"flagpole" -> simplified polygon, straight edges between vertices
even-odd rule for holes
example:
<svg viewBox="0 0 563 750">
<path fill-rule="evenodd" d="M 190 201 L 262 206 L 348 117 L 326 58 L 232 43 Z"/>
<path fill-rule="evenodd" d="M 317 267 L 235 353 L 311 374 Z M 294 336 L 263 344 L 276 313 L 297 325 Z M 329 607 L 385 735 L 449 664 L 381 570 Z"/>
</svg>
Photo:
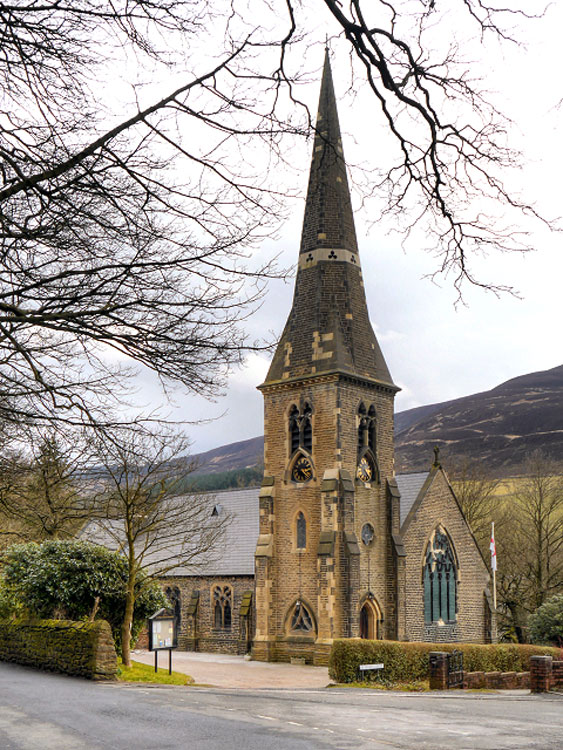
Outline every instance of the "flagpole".
<svg viewBox="0 0 563 750">
<path fill-rule="evenodd" d="M 493 604 L 496 612 L 497 606 L 497 601 L 496 578 L 496 546 L 494 532 L 494 520 L 492 523 L 491 547 L 494 545 L 494 563 L 492 573 L 493 571 Z"/>
</svg>

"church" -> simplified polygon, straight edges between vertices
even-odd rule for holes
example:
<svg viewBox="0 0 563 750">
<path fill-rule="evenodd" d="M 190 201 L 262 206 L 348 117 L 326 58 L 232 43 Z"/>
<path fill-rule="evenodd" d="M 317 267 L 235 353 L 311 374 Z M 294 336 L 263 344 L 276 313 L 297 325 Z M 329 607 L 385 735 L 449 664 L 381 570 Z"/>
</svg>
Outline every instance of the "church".
<svg viewBox="0 0 563 750">
<path fill-rule="evenodd" d="M 180 649 L 248 653 L 256 660 L 288 661 L 298 656 L 313 664 L 326 664 L 333 639 L 360 638 L 439 642 L 489 642 L 495 639 L 495 618 L 489 587 L 489 573 L 435 450 L 426 472 L 396 475 L 394 469 L 394 398 L 397 391 L 369 319 L 329 58 L 326 53 L 292 307 L 266 378 L 259 387 L 264 399 L 264 475 L 261 488 L 218 492 L 213 513 L 228 513 L 231 519 L 225 534 L 224 547 L 215 560 L 197 571 L 180 571 L 164 584 L 178 615 Z"/>
</svg>

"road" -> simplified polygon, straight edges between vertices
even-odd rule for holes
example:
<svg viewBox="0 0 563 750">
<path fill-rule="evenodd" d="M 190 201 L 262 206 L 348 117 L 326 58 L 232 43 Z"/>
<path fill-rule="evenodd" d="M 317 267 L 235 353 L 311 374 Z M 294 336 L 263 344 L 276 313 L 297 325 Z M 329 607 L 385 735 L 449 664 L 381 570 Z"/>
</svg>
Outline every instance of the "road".
<svg viewBox="0 0 563 750">
<path fill-rule="evenodd" d="M 208 688 L 99 684 L 63 676 L 43 673 L 0 662 L 0 750 L 186 750 L 308 750 L 312 748 L 338 750 L 415 750 L 519 750 L 560 750 L 563 745 L 563 696 L 464 694 L 453 691 L 447 694 L 413 694 L 347 689 L 241 690 Z"/>
</svg>

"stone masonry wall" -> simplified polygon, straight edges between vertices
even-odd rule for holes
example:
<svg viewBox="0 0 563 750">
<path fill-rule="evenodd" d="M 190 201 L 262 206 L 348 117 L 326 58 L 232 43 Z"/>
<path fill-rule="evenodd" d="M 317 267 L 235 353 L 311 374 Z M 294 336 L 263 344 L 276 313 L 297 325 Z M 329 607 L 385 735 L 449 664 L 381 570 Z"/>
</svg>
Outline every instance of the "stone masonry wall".
<svg viewBox="0 0 563 750">
<path fill-rule="evenodd" d="M 23 621 L 5 620 L 0 622 L 0 660 L 12 662 L 45 670 L 64 673 L 96 680 L 114 680 L 117 673 L 117 659 L 110 627 L 106 621 L 82 622 L 47 620 Z"/>
<path fill-rule="evenodd" d="M 487 627 L 485 590 L 489 580 L 489 573 L 443 473 L 440 469 L 435 475 L 434 480 L 416 514 L 405 531 L 403 539 L 407 553 L 406 564 L 406 639 L 411 641 L 442 642 L 465 642 L 482 643 L 488 640 Z M 423 564 L 426 547 L 431 534 L 440 525 L 445 529 L 453 543 L 459 564 L 457 597 L 458 612 L 455 624 L 425 624 L 422 580 Z"/>
<path fill-rule="evenodd" d="M 165 590 L 167 586 L 176 587 L 180 590 L 181 617 L 178 638 L 178 650 L 241 654 L 247 653 L 247 635 L 244 631 L 245 622 L 240 615 L 241 603 L 244 592 L 254 591 L 254 578 L 250 576 L 185 576 L 165 579 L 160 582 Z M 213 588 L 218 585 L 222 586 L 229 585 L 232 591 L 231 629 L 218 629 L 214 627 Z M 195 615 L 187 615 L 193 592 L 200 592 Z M 247 621 L 251 629 L 250 638 L 253 638 L 254 618 L 254 595 L 250 617 Z"/>
<path fill-rule="evenodd" d="M 366 384 L 343 381 L 339 387 L 340 420 L 339 443 L 342 468 L 349 471 L 354 480 L 355 489 L 353 522 L 351 530 L 355 533 L 360 549 L 360 574 L 358 598 L 361 605 L 370 591 L 374 596 L 384 621 L 381 633 L 382 638 L 393 638 L 395 633 L 396 590 L 393 565 L 386 484 L 386 478 L 393 475 L 394 455 L 393 444 L 393 391 L 386 388 L 370 387 Z M 373 405 L 376 411 L 376 454 L 380 476 L 376 482 L 364 483 L 356 479 L 358 434 L 358 409 L 361 402 L 368 408 Z M 361 529 L 366 522 L 374 526 L 375 538 L 368 548 L 361 542 Z M 359 610 L 354 614 L 359 623 Z"/>
</svg>

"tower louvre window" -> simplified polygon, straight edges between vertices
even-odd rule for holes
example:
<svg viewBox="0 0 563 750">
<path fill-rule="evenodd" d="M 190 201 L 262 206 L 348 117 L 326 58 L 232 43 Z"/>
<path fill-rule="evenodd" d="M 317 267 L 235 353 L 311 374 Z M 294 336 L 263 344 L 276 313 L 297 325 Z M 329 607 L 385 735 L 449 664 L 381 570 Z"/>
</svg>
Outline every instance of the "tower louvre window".
<svg viewBox="0 0 563 750">
<path fill-rule="evenodd" d="M 311 420 L 312 410 L 308 402 L 303 409 L 302 424 L 302 446 L 310 453 L 312 449 L 312 425 Z"/>
<path fill-rule="evenodd" d="M 292 455 L 300 448 L 310 453 L 312 452 L 313 435 L 312 426 L 312 408 L 310 404 L 306 402 L 301 411 L 293 404 L 289 414 L 289 426 L 291 453 Z"/>
<path fill-rule="evenodd" d="M 375 455 L 376 451 L 376 414 L 375 409 L 373 405 L 371 405 L 368 412 L 367 437 L 368 446 Z"/>
<path fill-rule="evenodd" d="M 376 423 L 377 417 L 375 408 L 373 404 L 367 408 L 362 401 L 359 405 L 357 415 L 357 458 L 358 466 L 356 478 L 364 482 L 369 482 L 374 480 L 379 482 L 379 473 L 376 449 Z"/>
<path fill-rule="evenodd" d="M 295 452 L 299 448 L 300 442 L 299 415 L 299 411 L 296 406 L 293 406 L 290 412 L 289 420 L 289 424 L 291 444 L 291 453 Z"/>
</svg>

